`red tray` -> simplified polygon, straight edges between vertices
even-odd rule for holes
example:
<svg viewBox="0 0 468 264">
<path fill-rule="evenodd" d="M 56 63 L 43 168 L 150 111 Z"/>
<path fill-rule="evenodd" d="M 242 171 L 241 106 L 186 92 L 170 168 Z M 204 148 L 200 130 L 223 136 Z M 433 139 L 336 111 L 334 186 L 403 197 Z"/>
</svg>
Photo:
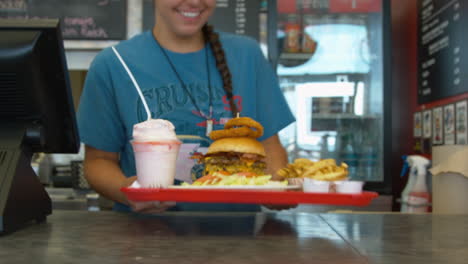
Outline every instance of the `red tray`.
<svg viewBox="0 0 468 264">
<path fill-rule="evenodd" d="M 236 203 L 259 204 L 287 204 L 291 205 L 300 204 L 316 204 L 339 205 L 364 206 L 368 205 L 374 198 L 378 197 L 377 192 L 369 192 L 365 191 L 360 194 L 317 193 L 308 193 L 300 191 L 269 191 L 247 190 L 239 190 L 231 189 L 227 190 L 211 189 L 202 190 L 200 189 L 161 189 L 137 188 L 130 188 L 126 187 L 121 189 L 128 199 L 134 201 L 163 201 L 213 203 Z"/>
</svg>

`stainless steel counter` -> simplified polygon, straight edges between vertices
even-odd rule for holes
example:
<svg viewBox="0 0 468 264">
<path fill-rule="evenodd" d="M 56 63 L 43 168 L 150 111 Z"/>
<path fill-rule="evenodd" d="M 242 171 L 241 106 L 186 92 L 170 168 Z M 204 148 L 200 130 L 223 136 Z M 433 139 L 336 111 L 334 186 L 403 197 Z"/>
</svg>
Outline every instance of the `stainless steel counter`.
<svg viewBox="0 0 468 264">
<path fill-rule="evenodd" d="M 467 263 L 468 257 L 468 216 L 451 216 L 374 214 L 244 213 L 207 214 L 201 213 L 169 213 L 153 216 L 135 215 L 109 212 L 62 211 L 57 209 L 43 224 L 33 224 L 14 233 L 0 237 L 0 263 L 177 263 L 217 263 L 328 263 Z"/>
</svg>

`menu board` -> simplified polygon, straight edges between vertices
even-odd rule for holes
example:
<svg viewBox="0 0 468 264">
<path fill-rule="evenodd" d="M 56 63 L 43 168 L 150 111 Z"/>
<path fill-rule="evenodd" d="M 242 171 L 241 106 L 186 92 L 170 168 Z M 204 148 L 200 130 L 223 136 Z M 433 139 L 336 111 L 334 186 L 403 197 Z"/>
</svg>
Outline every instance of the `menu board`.
<svg viewBox="0 0 468 264">
<path fill-rule="evenodd" d="M 209 23 L 214 26 L 217 31 L 221 31 L 250 36 L 258 40 L 260 36 L 260 20 L 259 15 L 261 4 L 261 0 L 216 0 L 216 8 L 213 14 L 210 18 Z M 153 26 L 155 21 L 153 12 L 147 12 L 147 9 L 154 10 L 151 0 L 144 0 L 143 17 L 143 30 L 150 30 Z"/>
<path fill-rule="evenodd" d="M 463 93 L 468 92 L 468 53 L 467 49 L 468 37 L 466 26 L 468 23 L 468 2 L 460 0 L 418 0 L 418 99 L 419 103 L 425 103 L 451 96 Z"/>
<path fill-rule="evenodd" d="M 0 18 L 13 18 L 26 19 L 45 18 L 59 18 L 61 22 L 63 38 L 68 39 L 116 40 L 121 40 L 126 38 L 126 17 L 127 5 L 126 0 L 0 0 Z"/>
</svg>

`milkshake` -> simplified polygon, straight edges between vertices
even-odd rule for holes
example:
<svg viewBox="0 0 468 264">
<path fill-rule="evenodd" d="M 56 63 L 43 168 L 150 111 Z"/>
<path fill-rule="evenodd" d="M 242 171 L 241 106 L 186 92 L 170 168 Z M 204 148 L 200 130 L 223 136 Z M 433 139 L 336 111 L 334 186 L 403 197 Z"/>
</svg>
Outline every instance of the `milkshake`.
<svg viewBox="0 0 468 264">
<path fill-rule="evenodd" d="M 134 150 L 138 184 L 144 188 L 166 188 L 173 184 L 175 174 L 176 162 L 181 142 L 177 138 L 175 133 L 173 124 L 167 120 L 159 119 L 151 119 L 134 125 L 133 130 L 133 139 L 131 142 Z"/>
</svg>

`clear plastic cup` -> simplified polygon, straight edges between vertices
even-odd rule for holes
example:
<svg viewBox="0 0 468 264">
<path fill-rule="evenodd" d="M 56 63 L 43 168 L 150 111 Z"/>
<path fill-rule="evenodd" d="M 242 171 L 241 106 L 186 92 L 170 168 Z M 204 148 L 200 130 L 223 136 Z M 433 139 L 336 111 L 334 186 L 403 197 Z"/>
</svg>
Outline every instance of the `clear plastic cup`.
<svg viewBox="0 0 468 264">
<path fill-rule="evenodd" d="M 137 180 L 140 186 L 144 188 L 166 188 L 173 185 L 176 169 L 176 162 L 181 142 L 177 141 L 159 142 L 141 142 L 131 141 L 134 150 L 137 176 Z"/>
<path fill-rule="evenodd" d="M 191 157 L 196 153 L 205 154 L 210 142 L 208 139 L 203 138 L 199 136 L 191 135 L 177 135 L 177 137 L 182 143 L 179 150 L 179 153 L 176 164 L 176 170 L 175 179 L 183 182 L 192 183 L 193 181 L 192 174 L 192 170 L 197 164 L 196 160 Z"/>
</svg>

